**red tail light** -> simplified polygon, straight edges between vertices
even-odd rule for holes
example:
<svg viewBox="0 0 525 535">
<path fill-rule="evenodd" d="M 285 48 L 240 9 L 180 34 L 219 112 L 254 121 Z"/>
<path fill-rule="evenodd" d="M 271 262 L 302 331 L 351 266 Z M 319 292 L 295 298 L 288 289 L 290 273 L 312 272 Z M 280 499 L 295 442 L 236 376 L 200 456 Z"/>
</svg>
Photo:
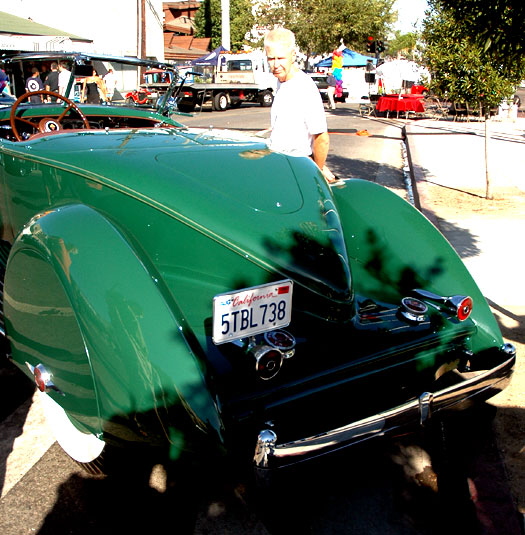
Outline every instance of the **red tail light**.
<svg viewBox="0 0 525 535">
<path fill-rule="evenodd" d="M 37 387 L 41 392 L 45 392 L 46 390 L 46 381 L 44 377 L 42 376 L 43 374 L 39 368 L 35 366 L 34 371 L 34 379 Z"/>
<path fill-rule="evenodd" d="M 457 318 L 461 321 L 465 321 L 470 315 L 472 311 L 473 306 L 473 302 L 471 298 L 467 296 L 465 297 L 459 296 L 461 300 L 456 304 L 456 310 Z"/>
</svg>

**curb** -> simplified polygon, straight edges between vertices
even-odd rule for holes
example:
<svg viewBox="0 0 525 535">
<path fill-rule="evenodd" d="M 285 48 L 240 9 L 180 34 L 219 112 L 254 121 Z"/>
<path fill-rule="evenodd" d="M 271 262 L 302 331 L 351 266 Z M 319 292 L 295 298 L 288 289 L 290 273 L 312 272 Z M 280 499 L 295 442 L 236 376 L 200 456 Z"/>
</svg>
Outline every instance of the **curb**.
<svg viewBox="0 0 525 535">
<path fill-rule="evenodd" d="M 420 166 L 414 164 L 414 161 L 419 161 L 419 155 L 417 151 L 417 147 L 411 142 L 415 134 L 413 125 L 405 125 L 402 129 L 402 137 L 405 144 L 409 169 L 409 173 L 413 194 L 415 207 L 441 232 L 439 223 L 439 219 L 435 213 L 428 207 L 427 202 L 429 195 L 425 175 Z"/>
</svg>

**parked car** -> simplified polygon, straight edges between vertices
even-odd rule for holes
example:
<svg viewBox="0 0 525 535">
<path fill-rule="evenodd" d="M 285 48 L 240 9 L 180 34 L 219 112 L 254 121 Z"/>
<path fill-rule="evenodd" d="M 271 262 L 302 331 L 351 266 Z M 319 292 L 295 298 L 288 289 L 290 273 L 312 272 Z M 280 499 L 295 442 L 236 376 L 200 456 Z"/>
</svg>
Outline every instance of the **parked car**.
<svg viewBox="0 0 525 535">
<path fill-rule="evenodd" d="M 411 94 L 420 94 L 424 96 L 427 96 L 429 91 L 427 87 L 425 85 L 417 84 L 413 84 L 410 89 Z"/>
<path fill-rule="evenodd" d="M 3 300 L 1 328 L 9 343 L 9 356 L 36 384 L 58 440 L 66 452 L 89 471 L 111 471 L 120 460 L 144 456 L 144 450 L 167 451 L 171 460 L 204 443 L 254 468 L 259 481 L 275 470 L 372 439 L 428 425 L 433 415 L 466 408 L 503 390 L 512 375 L 516 350 L 504 340 L 483 295 L 450 245 L 425 217 L 397 195 L 369 180 L 352 179 L 331 188 L 312 160 L 269 152 L 265 141 L 240 133 L 183 127 L 167 107 L 177 90 L 175 75 L 158 110 L 114 105 L 83 105 L 49 92 L 39 92 L 59 99 L 55 103 L 31 105 L 25 92 L 9 107 L 0 108 L 0 199 Z M 48 53 L 13 56 L 6 64 L 8 69 L 18 69 L 20 62 L 65 59 L 73 63 L 72 75 L 101 62 L 118 70 L 116 57 Z M 122 57 L 129 68 L 161 68 L 174 73 L 173 65 Z"/>
<path fill-rule="evenodd" d="M 147 88 L 142 87 L 139 89 L 134 89 L 126 93 L 125 98 L 128 105 L 134 104 L 141 105 L 149 105 L 154 106 L 157 95 L 148 90 Z"/>
<path fill-rule="evenodd" d="M 144 82 L 140 85 L 139 89 L 134 89 L 126 93 L 125 97 L 127 101 L 127 104 L 150 105 L 154 107 L 157 102 L 157 100 L 163 96 L 171 84 L 171 72 L 162 69 L 154 68 L 146 71 L 143 75 Z"/>
<path fill-rule="evenodd" d="M 327 79 L 327 74 L 323 73 L 309 73 L 310 77 L 314 80 L 321 94 L 323 101 L 328 101 L 327 90 L 328 86 Z M 348 92 L 347 88 L 343 86 L 343 92 L 341 96 L 334 99 L 337 102 L 345 102 L 348 97 Z"/>
</svg>

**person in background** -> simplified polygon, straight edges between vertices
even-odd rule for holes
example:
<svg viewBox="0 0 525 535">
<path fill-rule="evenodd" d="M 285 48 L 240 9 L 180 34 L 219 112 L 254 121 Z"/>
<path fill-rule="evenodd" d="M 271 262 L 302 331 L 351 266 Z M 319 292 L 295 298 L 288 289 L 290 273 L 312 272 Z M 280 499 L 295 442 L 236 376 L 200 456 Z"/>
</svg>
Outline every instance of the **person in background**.
<svg viewBox="0 0 525 535">
<path fill-rule="evenodd" d="M 49 72 L 47 68 L 46 64 L 41 64 L 40 69 L 40 77 L 44 85 L 45 85 L 46 80 L 48 75 L 49 75 Z"/>
<path fill-rule="evenodd" d="M 9 80 L 7 75 L 4 70 L 0 68 L 0 95 L 4 93 L 9 94 Z"/>
<path fill-rule="evenodd" d="M 58 66 L 59 74 L 59 93 L 64 96 L 68 98 L 73 98 L 73 93 L 74 91 L 73 84 L 68 94 L 66 94 L 67 89 L 71 75 L 71 72 L 69 71 L 67 62 L 61 61 Z"/>
<path fill-rule="evenodd" d="M 330 109 L 334 110 L 336 109 L 335 98 L 335 93 L 337 82 L 336 78 L 334 76 L 332 71 L 330 69 L 327 76 L 327 85 L 328 83 L 327 92 L 328 102 Z"/>
<path fill-rule="evenodd" d="M 46 91 L 59 92 L 59 78 L 58 65 L 56 62 L 52 62 L 50 66 L 50 71 L 45 81 L 45 87 Z M 54 102 L 58 99 L 55 97 L 48 97 L 46 102 Z"/>
<path fill-rule="evenodd" d="M 106 74 L 103 78 L 104 81 L 106 86 L 107 96 L 107 101 L 110 102 L 113 98 L 114 93 L 116 86 L 116 78 L 114 72 L 112 68 L 109 68 L 107 73 Z"/>
<path fill-rule="evenodd" d="M 44 90 L 44 86 L 40 76 L 39 70 L 35 66 L 31 70 L 31 76 L 26 79 L 26 83 L 25 88 L 27 92 L 32 92 Z M 42 103 L 43 100 L 42 95 L 36 95 L 28 97 L 31 103 Z"/>
<path fill-rule="evenodd" d="M 82 94 L 82 102 L 93 104 L 101 104 L 101 97 L 104 102 L 107 101 L 107 94 L 105 84 L 101 77 L 100 77 L 94 68 L 91 76 L 84 79 L 83 83 Z"/>
<path fill-rule="evenodd" d="M 321 170 L 328 183 L 333 184 L 341 183 L 326 166 L 326 160 L 329 148 L 329 138 L 324 108 L 321 96 L 315 82 L 295 64 L 295 37 L 292 31 L 282 28 L 277 28 L 267 33 L 264 42 L 264 46 L 271 72 L 278 80 L 278 86 L 271 110 L 271 130 L 269 144 L 271 150 L 284 153 L 293 156 L 302 156 L 311 157 Z"/>
</svg>

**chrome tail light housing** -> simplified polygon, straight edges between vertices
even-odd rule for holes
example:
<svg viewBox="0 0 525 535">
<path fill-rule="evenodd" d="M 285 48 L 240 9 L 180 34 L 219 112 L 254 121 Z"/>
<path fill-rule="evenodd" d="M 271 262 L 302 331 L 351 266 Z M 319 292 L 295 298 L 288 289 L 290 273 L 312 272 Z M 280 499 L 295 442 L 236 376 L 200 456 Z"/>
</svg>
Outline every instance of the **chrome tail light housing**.
<svg viewBox="0 0 525 535">
<path fill-rule="evenodd" d="M 417 289 L 412 292 L 418 297 L 436 303 L 438 306 L 446 309 L 453 313 L 459 321 L 465 321 L 470 317 L 473 307 L 473 301 L 471 297 L 462 295 L 442 296 L 423 289 Z"/>
<path fill-rule="evenodd" d="M 281 368 L 284 360 L 292 357 L 295 353 L 296 340 L 290 333 L 281 329 L 266 332 L 261 336 L 255 336 L 245 339 L 240 339 L 232 343 L 244 348 L 245 352 L 255 359 L 255 370 L 258 377 L 263 380 L 267 380 L 271 379 L 277 375 Z"/>
<path fill-rule="evenodd" d="M 280 371 L 283 360 L 283 354 L 279 350 L 267 345 L 257 345 L 250 349 L 250 352 L 255 359 L 256 365 L 256 372 L 262 380 L 268 380 L 273 378 Z"/>
</svg>

